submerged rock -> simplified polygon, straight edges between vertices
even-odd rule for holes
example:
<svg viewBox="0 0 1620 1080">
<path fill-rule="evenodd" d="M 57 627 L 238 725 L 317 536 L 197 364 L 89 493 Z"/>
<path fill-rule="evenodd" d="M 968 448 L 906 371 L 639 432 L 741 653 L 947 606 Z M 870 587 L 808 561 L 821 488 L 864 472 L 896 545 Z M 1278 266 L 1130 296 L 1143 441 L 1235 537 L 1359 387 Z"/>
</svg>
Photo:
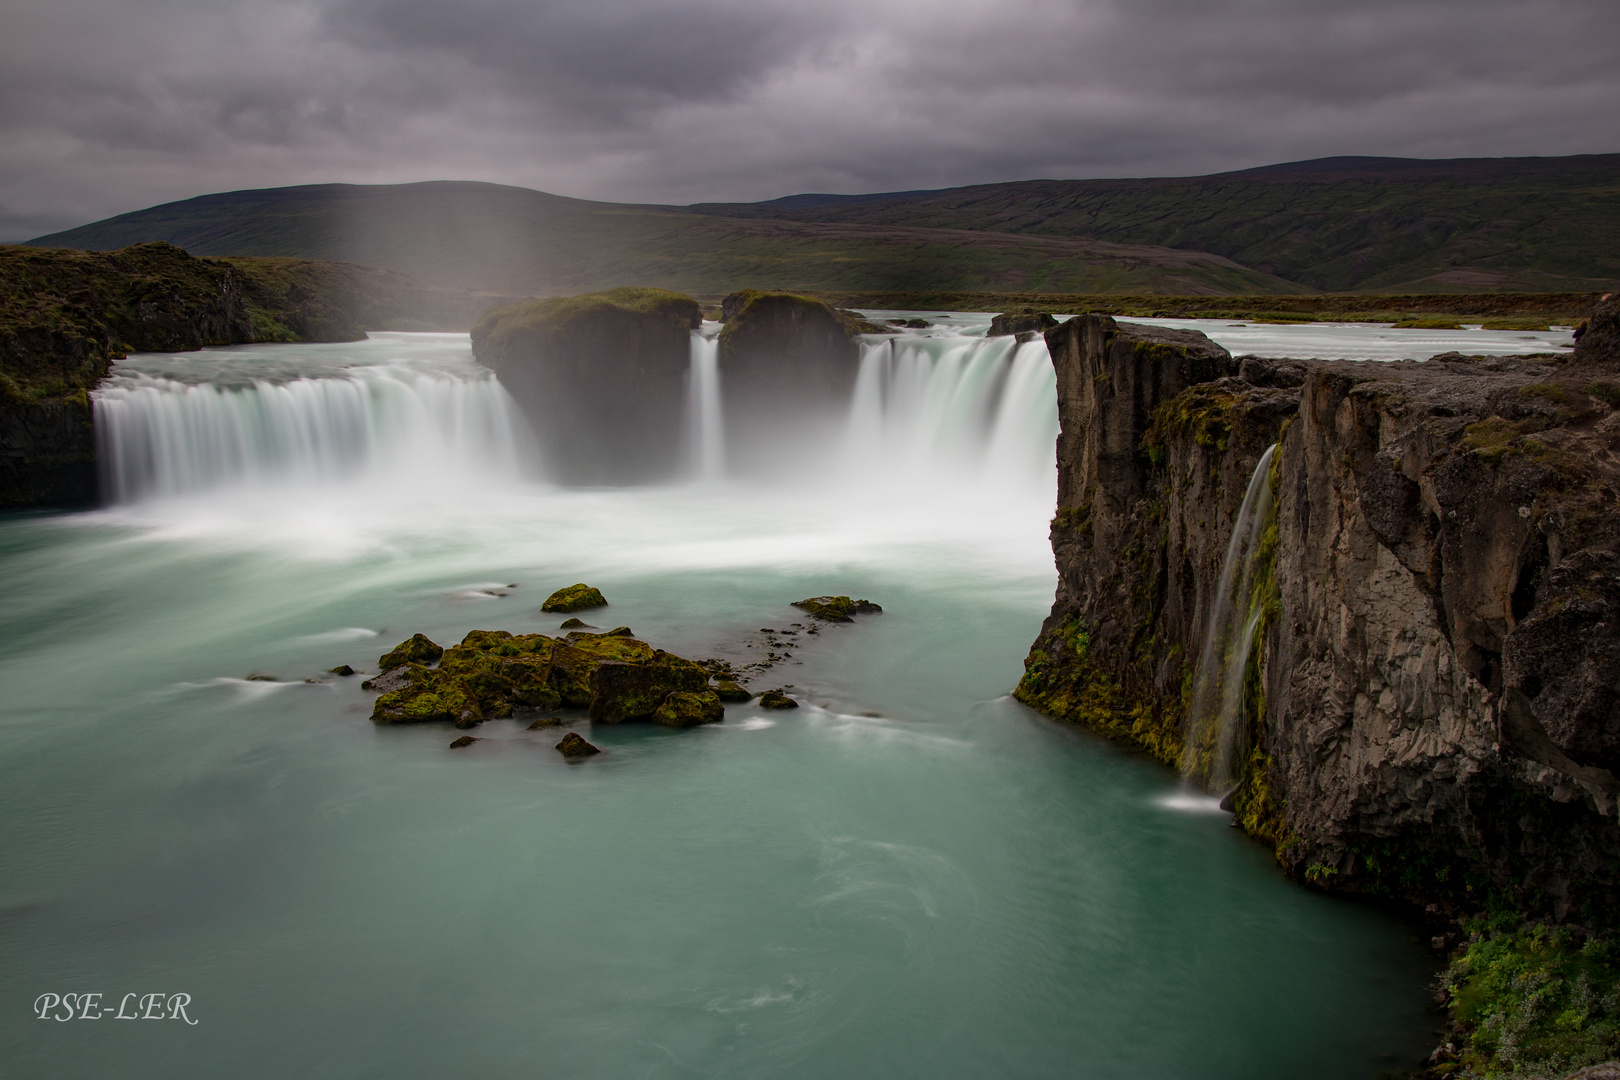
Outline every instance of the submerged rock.
<svg viewBox="0 0 1620 1080">
<path fill-rule="evenodd" d="M 439 660 L 445 650 L 422 634 L 418 633 L 379 658 L 379 667 L 385 671 L 409 663 L 433 664 Z"/>
<path fill-rule="evenodd" d="M 576 617 L 571 617 L 560 624 L 559 628 L 564 630 L 581 629 L 590 629 L 593 627 Z"/>
<path fill-rule="evenodd" d="M 716 681 L 715 692 L 722 702 L 733 703 L 742 703 L 752 700 L 754 695 L 738 683 L 730 679 L 721 679 Z"/>
<path fill-rule="evenodd" d="M 667 695 L 652 716 L 658 722 L 667 726 L 684 728 L 723 720 L 724 707 L 720 699 L 714 691 L 698 692 L 674 692 Z"/>
<path fill-rule="evenodd" d="M 760 695 L 757 703 L 763 708 L 777 710 L 800 708 L 797 701 L 778 690 L 769 690 Z"/>
<path fill-rule="evenodd" d="M 449 749 L 460 749 L 465 748 L 478 741 L 483 741 L 476 737 L 468 735 L 464 735 L 456 739 L 449 744 Z"/>
<path fill-rule="evenodd" d="M 833 622 L 853 622 L 853 615 L 883 613 L 881 606 L 863 599 L 854 599 L 844 595 L 815 597 L 793 602 L 791 606 L 798 607 L 816 618 Z"/>
<path fill-rule="evenodd" d="M 343 664 L 328 670 L 328 673 L 346 677 L 351 676 L 355 674 L 355 670 L 351 665 Z"/>
<path fill-rule="evenodd" d="M 928 320 L 920 318 L 893 318 L 886 320 L 889 325 L 912 329 L 925 329 L 932 325 Z"/>
<path fill-rule="evenodd" d="M 526 730 L 534 731 L 546 729 L 552 727 L 561 726 L 564 722 L 562 718 L 557 716 L 538 718 L 529 724 Z"/>
<path fill-rule="evenodd" d="M 601 753 L 600 749 L 587 741 L 576 732 L 568 732 L 555 747 L 566 758 L 575 758 L 586 757 Z"/>
<path fill-rule="evenodd" d="M 550 595 L 542 605 L 542 612 L 559 612 L 566 613 L 608 605 L 600 590 L 583 583 L 579 583 L 558 590 Z"/>
</svg>

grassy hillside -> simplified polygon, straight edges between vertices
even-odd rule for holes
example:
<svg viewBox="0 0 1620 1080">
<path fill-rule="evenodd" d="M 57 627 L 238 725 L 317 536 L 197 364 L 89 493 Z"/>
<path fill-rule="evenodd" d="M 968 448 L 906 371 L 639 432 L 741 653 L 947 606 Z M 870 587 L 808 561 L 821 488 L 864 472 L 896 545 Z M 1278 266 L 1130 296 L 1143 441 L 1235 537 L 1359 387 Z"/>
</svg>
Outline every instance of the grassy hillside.
<svg viewBox="0 0 1620 1080">
<path fill-rule="evenodd" d="M 1019 235 L 1087 238 L 1212 252 L 1317 291 L 1416 292 L 1536 291 L 1595 291 L 1620 285 L 1620 154 L 1569 157 L 1438 161 L 1354 158 L 1325 159 L 1203 177 L 1117 180 L 1042 180 L 880 196 L 798 196 L 763 204 L 706 205 L 692 208 L 706 213 L 794 220 L 988 230 Z"/>
<path fill-rule="evenodd" d="M 211 195 L 128 214 L 32 241 L 35 245 L 101 250 L 161 239 L 200 255 L 288 256 L 357 262 L 393 269 L 435 284 L 525 295 L 571 294 L 625 285 L 654 286 L 713 298 L 741 288 L 852 290 L 951 289 L 1170 293 L 1289 292 L 1293 284 L 1205 253 L 1054 237 L 992 235 L 977 231 L 773 221 L 697 214 L 680 209 L 589 202 L 482 183 L 437 182 L 386 186 L 323 185 Z"/>
</svg>

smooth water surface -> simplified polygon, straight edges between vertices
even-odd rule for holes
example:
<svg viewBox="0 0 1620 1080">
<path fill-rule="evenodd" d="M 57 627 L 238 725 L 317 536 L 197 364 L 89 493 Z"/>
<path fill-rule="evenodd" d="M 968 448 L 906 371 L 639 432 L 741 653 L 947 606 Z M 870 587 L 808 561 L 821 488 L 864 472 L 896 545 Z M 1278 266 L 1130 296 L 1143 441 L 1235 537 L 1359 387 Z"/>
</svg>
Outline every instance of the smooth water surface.
<svg viewBox="0 0 1620 1080">
<path fill-rule="evenodd" d="M 0 987 L 0 1072 L 17 1077 L 1041 1077 L 1162 1078 L 1366 1077 L 1417 1060 L 1432 1042 L 1424 1005 L 1434 960 L 1387 915 L 1304 891 L 1163 766 L 1030 712 L 1007 698 L 1052 597 L 1050 462 L 1031 455 L 1056 432 L 1049 370 L 1010 344 L 909 340 L 869 354 L 846 443 L 827 449 L 824 473 L 764 488 L 711 479 L 660 488 L 568 491 L 547 486 L 530 453 L 511 403 L 468 362 L 464 337 L 379 334 L 369 343 L 131 358 L 119 385 L 168 395 L 133 408 L 169 454 L 148 459 L 123 502 L 91 513 L 0 517 L 0 687 Z M 723 724 L 687 731 L 570 722 L 606 753 L 571 765 L 552 749 L 561 732 L 494 720 L 469 749 L 449 751 L 450 727 L 374 728 L 359 680 L 323 674 L 339 663 L 374 669 L 378 654 L 416 630 L 447 644 L 472 629 L 550 630 L 539 601 L 575 580 L 600 586 L 612 606 L 586 616 L 687 656 L 757 660 L 769 634 L 810 622 L 787 602 L 830 591 L 878 600 L 886 613 L 798 638 L 787 661 L 754 679 L 755 690 L 787 685 L 804 707 L 785 713 L 731 705 Z M 35 1020 L 29 1006 L 42 993 L 189 993 L 196 1021 Z M 298 434 L 248 441 L 232 468 L 201 469 L 227 414 Z M 194 387 L 235 397 L 182 401 Z"/>
</svg>

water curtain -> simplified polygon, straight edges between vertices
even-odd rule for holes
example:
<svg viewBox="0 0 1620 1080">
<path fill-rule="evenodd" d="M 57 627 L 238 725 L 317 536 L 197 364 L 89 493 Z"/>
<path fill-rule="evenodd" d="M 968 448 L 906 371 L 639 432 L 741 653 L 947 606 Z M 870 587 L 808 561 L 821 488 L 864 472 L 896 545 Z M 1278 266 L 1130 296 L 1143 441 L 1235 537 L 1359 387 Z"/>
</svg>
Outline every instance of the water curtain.
<svg viewBox="0 0 1620 1080">
<path fill-rule="evenodd" d="M 1211 607 L 1203 645 L 1198 663 L 1182 761 L 1183 775 L 1211 791 L 1226 793 L 1236 786 L 1240 773 L 1239 755 L 1244 733 L 1244 684 L 1252 649 L 1265 607 L 1270 553 L 1263 540 L 1275 517 L 1275 499 L 1270 468 L 1278 445 L 1274 444 L 1263 453 L 1253 473 L 1234 524 Z"/>
</svg>

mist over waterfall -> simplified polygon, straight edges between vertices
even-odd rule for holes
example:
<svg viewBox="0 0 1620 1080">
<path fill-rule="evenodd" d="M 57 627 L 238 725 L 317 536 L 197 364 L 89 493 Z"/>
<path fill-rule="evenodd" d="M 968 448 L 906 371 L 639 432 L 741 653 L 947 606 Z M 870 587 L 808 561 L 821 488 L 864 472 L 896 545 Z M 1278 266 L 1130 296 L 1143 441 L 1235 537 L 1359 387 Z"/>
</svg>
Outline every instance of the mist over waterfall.
<svg viewBox="0 0 1620 1080">
<path fill-rule="evenodd" d="M 363 484 L 388 492 L 439 484 L 456 490 L 551 480 L 526 415 L 497 380 L 464 357 L 413 360 L 404 341 L 399 359 L 319 370 L 280 371 L 265 377 L 198 381 L 124 365 L 95 398 L 104 498 L 113 505 L 220 491 Z M 714 332 L 693 332 L 685 414 L 688 482 L 716 483 L 729 479 L 728 452 L 771 462 L 772 473 L 748 473 L 750 482 L 872 484 L 957 488 L 987 486 L 1048 501 L 1055 487 L 1056 382 L 1044 343 L 943 331 L 866 342 L 856 385 L 843 417 L 815 437 L 793 444 L 791 457 L 771 458 L 729 438 Z"/>
</svg>

